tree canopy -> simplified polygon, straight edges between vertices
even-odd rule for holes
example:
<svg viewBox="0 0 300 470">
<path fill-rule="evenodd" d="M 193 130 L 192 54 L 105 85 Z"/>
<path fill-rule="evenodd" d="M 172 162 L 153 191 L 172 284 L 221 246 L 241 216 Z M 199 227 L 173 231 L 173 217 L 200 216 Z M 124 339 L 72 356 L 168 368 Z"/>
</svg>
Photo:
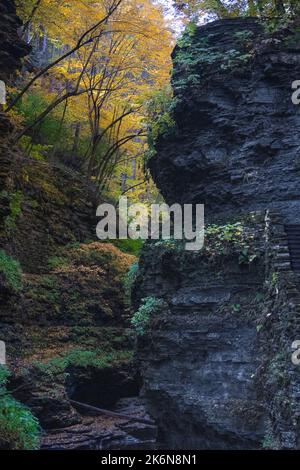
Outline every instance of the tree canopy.
<svg viewBox="0 0 300 470">
<path fill-rule="evenodd" d="M 18 12 L 23 21 L 23 36 L 33 49 L 17 86 L 11 90 L 11 100 L 7 110 L 17 114 L 17 118 L 22 124 L 16 138 L 31 156 L 56 155 L 62 150 L 74 160 L 79 157 L 83 160 L 89 177 L 96 181 L 101 191 L 115 178 L 125 191 L 129 186 L 128 179 L 133 187 L 144 176 L 142 158 L 147 148 L 146 116 L 149 102 L 153 93 L 166 87 L 169 81 L 171 65 L 170 55 L 173 44 L 173 37 L 161 7 L 150 0 L 71 0 L 67 2 L 60 0 L 28 0 L 17 2 Z"/>
</svg>

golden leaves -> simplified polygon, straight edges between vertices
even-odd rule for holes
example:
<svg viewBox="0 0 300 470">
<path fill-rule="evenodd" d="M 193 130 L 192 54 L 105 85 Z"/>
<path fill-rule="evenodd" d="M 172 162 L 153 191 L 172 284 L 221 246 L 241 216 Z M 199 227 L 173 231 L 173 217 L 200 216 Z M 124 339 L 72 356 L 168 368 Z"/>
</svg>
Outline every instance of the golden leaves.
<svg viewBox="0 0 300 470">
<path fill-rule="evenodd" d="M 173 46 L 173 39 L 161 9 L 150 0 L 123 0 L 109 18 L 86 36 L 84 46 L 49 70 L 39 82 L 39 89 L 48 103 L 53 98 L 74 89 L 80 92 L 80 96 L 71 96 L 65 109 L 63 103 L 53 111 L 54 115 L 64 112 L 64 120 L 72 126 L 79 122 L 81 126 L 81 137 L 95 139 L 106 128 L 105 137 L 109 149 L 104 158 L 110 158 L 112 162 L 103 162 L 104 171 L 111 173 L 111 167 L 117 164 L 118 159 L 131 158 L 145 150 L 146 140 L 142 133 L 145 126 L 145 113 L 144 105 L 153 91 L 162 88 L 169 82 L 171 65 L 170 53 Z M 44 0 L 40 2 L 37 9 L 33 12 L 36 2 L 32 0 L 19 3 L 19 12 L 25 21 L 31 17 L 30 34 L 46 37 L 48 45 L 53 44 L 52 61 L 74 46 L 82 35 L 105 17 L 107 11 L 117 4 L 118 0 L 104 0 L 97 2 L 90 0 L 71 0 L 67 2 L 59 0 Z M 121 143 L 115 150 L 113 145 L 116 141 Z M 126 113 L 131 108 L 134 112 Z M 123 112 L 124 117 L 118 121 Z"/>
</svg>

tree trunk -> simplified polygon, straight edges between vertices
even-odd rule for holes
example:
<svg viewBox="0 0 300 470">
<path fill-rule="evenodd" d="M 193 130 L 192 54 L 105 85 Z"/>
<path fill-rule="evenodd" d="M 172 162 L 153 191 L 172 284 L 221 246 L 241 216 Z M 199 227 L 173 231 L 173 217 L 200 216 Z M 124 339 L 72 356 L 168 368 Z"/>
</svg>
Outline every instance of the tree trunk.
<svg viewBox="0 0 300 470">
<path fill-rule="evenodd" d="M 126 173 L 122 173 L 121 176 L 121 193 L 124 193 L 126 191 L 126 187 L 127 175 Z"/>
<path fill-rule="evenodd" d="M 132 179 L 135 180 L 136 178 L 136 159 L 133 159 L 132 162 Z"/>
<path fill-rule="evenodd" d="M 81 127 L 81 123 L 79 121 L 75 126 L 74 138 L 72 150 L 72 156 L 73 158 L 78 156 L 78 150 L 80 134 Z"/>
</svg>

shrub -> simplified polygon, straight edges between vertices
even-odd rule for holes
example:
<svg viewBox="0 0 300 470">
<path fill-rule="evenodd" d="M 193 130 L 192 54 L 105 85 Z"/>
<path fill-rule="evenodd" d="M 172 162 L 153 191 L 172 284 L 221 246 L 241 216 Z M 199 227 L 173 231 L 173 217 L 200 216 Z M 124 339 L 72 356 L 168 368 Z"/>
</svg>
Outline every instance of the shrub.
<svg viewBox="0 0 300 470">
<path fill-rule="evenodd" d="M 146 153 L 146 158 L 149 159 L 156 154 L 155 144 L 159 136 L 167 136 L 175 133 L 176 128 L 176 124 L 173 117 L 174 110 L 176 106 L 177 100 L 174 96 L 170 87 L 166 87 L 165 89 L 160 90 L 152 95 L 151 99 L 147 103 L 147 111 L 148 119 L 147 117 L 148 133 L 148 145 L 149 149 Z"/>
<path fill-rule="evenodd" d="M 61 256 L 53 256 L 48 259 L 48 265 L 50 269 L 55 269 L 67 266 L 69 265 L 69 261 L 68 258 Z"/>
<path fill-rule="evenodd" d="M 21 142 L 21 146 L 29 146 L 33 151 L 35 158 L 39 153 L 42 158 L 45 158 L 46 154 L 57 142 L 60 135 L 65 137 L 59 142 L 63 148 L 66 148 L 67 144 L 72 138 L 71 130 L 65 124 L 61 124 L 61 118 L 53 113 L 45 117 L 39 127 L 38 133 L 35 134 L 32 140 L 25 137 Z M 27 94 L 27 96 L 22 100 L 20 100 L 16 106 L 16 110 L 22 118 L 25 126 L 33 123 L 37 116 L 47 108 L 49 102 L 42 93 L 36 90 Z"/>
<path fill-rule="evenodd" d="M 1 366 L 0 364 L 0 388 L 1 394 L 3 393 L 3 389 L 6 385 L 9 376 L 9 372 L 8 370 L 5 366 Z"/>
<path fill-rule="evenodd" d="M 18 261 L 6 254 L 4 250 L 0 250 L 0 271 L 4 276 L 5 280 L 11 289 L 17 292 L 22 289 L 22 284 L 21 277 L 22 273 L 20 265 Z"/>
<path fill-rule="evenodd" d="M 16 225 L 16 220 L 18 216 L 19 216 L 21 212 L 21 208 L 23 197 L 23 195 L 21 191 L 17 191 L 12 193 L 9 193 L 3 190 L 0 194 L 1 199 L 2 198 L 7 198 L 9 202 L 9 207 L 10 213 L 6 217 L 4 223 L 5 229 L 9 231 L 14 229 Z"/>
<path fill-rule="evenodd" d="M 160 247 L 163 249 L 168 250 L 180 251 L 183 247 L 184 245 L 182 240 L 179 240 L 171 238 L 167 238 L 165 239 L 161 239 L 157 241 L 155 241 L 153 245 L 155 248 Z"/>
<path fill-rule="evenodd" d="M 251 264 L 258 256 L 253 245 L 253 239 L 254 235 L 252 231 L 248 229 L 240 222 L 235 223 L 229 223 L 225 225 L 217 225 L 213 224 L 206 227 L 205 234 L 205 249 L 206 253 L 212 256 L 220 255 L 225 256 L 234 253 L 239 253 L 239 264 Z"/>
<path fill-rule="evenodd" d="M 142 303 L 138 310 L 136 311 L 131 319 L 131 324 L 135 331 L 138 336 L 144 335 L 149 324 L 151 319 L 152 315 L 159 313 L 162 309 L 166 307 L 166 303 L 162 299 L 158 299 L 154 297 L 147 297 L 142 299 Z"/>
<path fill-rule="evenodd" d="M 237 40 L 243 44 L 244 44 L 248 45 L 249 41 L 253 40 L 254 33 L 251 31 L 245 30 L 241 30 L 243 31 L 237 31 L 234 35 Z"/>
<path fill-rule="evenodd" d="M 6 383 L 9 376 L 9 372 L 4 366 L 0 366 L 0 440 L 1 444 L 4 448 L 8 448 L 16 450 L 33 450 L 39 448 L 39 425 L 38 421 L 26 407 L 12 397 L 11 396 L 6 389 Z"/>
<path fill-rule="evenodd" d="M 49 153 L 53 146 L 51 145 L 45 145 L 37 143 L 33 143 L 31 137 L 29 136 L 23 136 L 19 141 L 20 148 L 25 152 L 30 151 L 30 157 L 31 157 L 37 160 L 41 161 L 45 160 L 46 157 L 48 153 Z"/>
<path fill-rule="evenodd" d="M 142 247 L 144 242 L 144 240 L 138 239 L 117 239 L 109 241 L 120 250 L 125 253 L 131 254 L 135 256 L 139 256 Z"/>
</svg>

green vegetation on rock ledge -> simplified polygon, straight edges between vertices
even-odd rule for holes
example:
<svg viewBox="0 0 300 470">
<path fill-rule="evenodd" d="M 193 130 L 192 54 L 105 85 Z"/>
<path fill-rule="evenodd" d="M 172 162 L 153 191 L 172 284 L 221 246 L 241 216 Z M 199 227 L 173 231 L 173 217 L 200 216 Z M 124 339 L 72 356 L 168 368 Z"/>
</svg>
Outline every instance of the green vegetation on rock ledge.
<svg viewBox="0 0 300 470">
<path fill-rule="evenodd" d="M 122 288 L 127 271 L 132 263 L 136 261 L 136 257 L 121 251 L 110 243 L 94 242 L 90 243 L 74 244 L 65 247 L 57 248 L 55 255 L 48 258 L 48 272 L 39 276 L 24 276 L 24 300 L 23 311 L 33 320 L 38 321 L 42 319 L 49 324 L 54 321 L 85 327 L 92 326 L 106 325 L 112 322 L 121 322 L 124 305 L 124 292 Z"/>
<path fill-rule="evenodd" d="M 48 374 L 54 375 L 58 374 L 65 373 L 69 367 L 96 368 L 102 369 L 130 362 L 133 356 L 133 351 L 105 351 L 95 348 L 96 349 L 87 350 L 79 348 L 72 349 L 61 355 L 45 363 L 39 362 L 32 364 L 42 371 Z"/>
<path fill-rule="evenodd" d="M 9 372 L 4 366 L 0 366 L 0 446 L 5 449 L 22 450 L 33 450 L 39 448 L 39 438 L 40 430 L 38 421 L 27 408 L 13 398 L 7 390 L 6 385 L 9 376 Z"/>
<path fill-rule="evenodd" d="M 163 299 L 159 299 L 154 297 L 147 297 L 141 300 L 141 304 L 138 310 L 134 314 L 131 319 L 131 324 L 135 331 L 137 336 L 141 336 L 145 334 L 146 330 L 150 323 L 152 317 L 156 314 L 163 312 L 167 308 L 167 304 Z"/>
<path fill-rule="evenodd" d="M 208 38 L 197 39 L 195 35 L 197 31 L 197 26 L 193 23 L 189 23 L 178 42 L 174 62 L 175 66 L 173 74 L 173 85 L 177 95 L 177 98 L 187 90 L 199 86 L 204 82 L 207 75 L 207 69 L 214 68 L 216 72 L 239 70 L 248 65 L 252 57 L 253 39 L 253 33 L 250 31 L 242 31 L 238 32 L 238 49 L 231 49 L 225 52 L 219 49 L 218 45 L 211 45 Z M 184 78 L 182 78 L 182 72 L 184 72 Z"/>
<path fill-rule="evenodd" d="M 138 239 L 116 239 L 111 241 L 111 243 L 124 253 L 127 253 L 135 256 L 139 256 L 141 250 L 144 242 L 144 240 Z"/>
<path fill-rule="evenodd" d="M 240 221 L 236 221 L 222 225 L 223 224 L 211 224 L 206 226 L 205 230 L 204 245 L 201 250 L 193 252 L 186 251 L 184 240 L 177 240 L 172 238 L 149 242 L 144 245 L 143 252 L 150 252 L 155 251 L 156 256 L 160 256 L 167 252 L 171 252 L 183 257 L 196 256 L 201 258 L 205 258 L 211 262 L 217 262 L 233 255 L 237 255 L 239 264 L 243 265 L 250 264 L 256 260 L 259 256 L 259 250 L 257 244 L 258 233 L 256 233 L 255 226 L 251 220 Z"/>
<path fill-rule="evenodd" d="M 20 215 L 22 208 L 21 208 L 23 197 L 22 191 L 17 191 L 12 193 L 6 194 L 5 195 L 5 191 L 1 193 L 1 197 L 5 196 L 6 195 L 9 199 L 9 208 L 10 212 L 9 214 L 5 219 L 4 224 L 7 231 L 10 232 L 16 228 L 16 221 L 18 216 Z"/>
<path fill-rule="evenodd" d="M 147 103 L 148 117 L 147 121 L 148 129 L 148 149 L 145 156 L 147 160 L 156 155 L 155 145 L 159 137 L 169 136 L 175 133 L 176 129 L 176 124 L 173 117 L 173 113 L 177 103 L 177 99 L 173 95 L 172 89 L 169 86 L 155 93 Z"/>
<path fill-rule="evenodd" d="M 11 289 L 16 292 L 22 288 L 22 282 L 21 277 L 22 273 L 20 265 L 18 261 L 6 254 L 4 250 L 0 250 L 0 273 L 2 273 L 6 282 Z"/>
<path fill-rule="evenodd" d="M 239 264 L 250 264 L 257 258 L 258 254 L 254 246 L 255 232 L 252 228 L 247 226 L 241 222 L 236 222 L 234 223 L 223 225 L 218 225 L 212 224 L 207 227 L 205 233 L 205 241 L 204 250 L 207 255 L 211 257 L 218 256 L 225 256 L 234 253 L 239 253 Z"/>
</svg>

